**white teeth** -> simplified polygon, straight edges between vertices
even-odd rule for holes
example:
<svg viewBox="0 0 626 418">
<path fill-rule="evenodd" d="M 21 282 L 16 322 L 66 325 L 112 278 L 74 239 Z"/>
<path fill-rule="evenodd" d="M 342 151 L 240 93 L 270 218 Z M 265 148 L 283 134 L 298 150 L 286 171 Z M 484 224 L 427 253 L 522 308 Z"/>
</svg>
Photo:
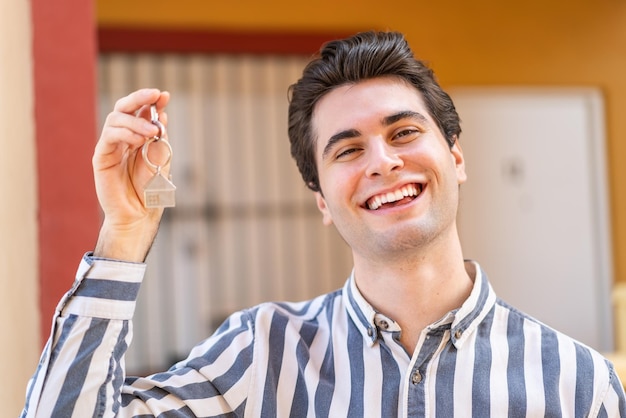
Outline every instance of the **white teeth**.
<svg viewBox="0 0 626 418">
<path fill-rule="evenodd" d="M 411 184 L 403 187 L 399 189 L 394 192 L 390 192 L 385 194 L 378 195 L 373 198 L 368 202 L 368 206 L 370 210 L 375 210 L 384 205 L 382 204 L 395 202 L 409 196 L 418 196 L 418 189 L 415 185 Z"/>
</svg>

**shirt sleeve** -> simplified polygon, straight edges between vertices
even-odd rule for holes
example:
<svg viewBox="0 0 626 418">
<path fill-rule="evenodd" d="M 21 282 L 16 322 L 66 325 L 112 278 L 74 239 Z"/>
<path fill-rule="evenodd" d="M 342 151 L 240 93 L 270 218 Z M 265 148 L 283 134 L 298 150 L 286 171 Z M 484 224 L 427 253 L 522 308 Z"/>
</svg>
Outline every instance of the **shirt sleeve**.
<svg viewBox="0 0 626 418">
<path fill-rule="evenodd" d="M 124 356 L 132 338 L 132 318 L 140 285 L 145 272 L 145 265 L 93 258 L 87 253 L 80 263 L 74 284 L 58 305 L 55 314 L 50 338 L 45 347 L 35 373 L 28 384 L 23 418 L 59 416 L 70 417 L 158 416 L 166 412 L 176 411 L 178 416 L 219 416 L 244 407 L 252 355 L 253 338 L 250 314 L 246 312 L 235 314 L 210 338 L 195 348 L 187 359 L 166 372 L 143 378 L 125 378 Z"/>
<path fill-rule="evenodd" d="M 609 386 L 604 397 L 599 411 L 597 415 L 599 417 L 626 417 L 626 396 L 624 387 L 612 364 L 607 361 L 607 365 L 609 369 Z"/>
</svg>

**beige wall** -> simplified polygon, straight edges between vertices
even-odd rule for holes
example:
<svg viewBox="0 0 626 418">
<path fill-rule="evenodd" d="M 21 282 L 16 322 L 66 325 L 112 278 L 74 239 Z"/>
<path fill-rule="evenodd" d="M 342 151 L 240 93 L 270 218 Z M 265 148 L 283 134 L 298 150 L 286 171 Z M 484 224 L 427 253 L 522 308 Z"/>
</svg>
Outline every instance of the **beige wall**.
<svg viewBox="0 0 626 418">
<path fill-rule="evenodd" d="M 3 416 L 18 416 L 24 401 L 26 384 L 36 365 L 41 346 L 39 339 L 39 315 L 37 285 L 38 254 L 36 216 L 36 182 L 33 107 L 33 85 L 32 80 L 30 2 L 17 0 L 2 0 L 0 7 L 0 25 L 2 32 L 0 39 L 0 231 L 0 294 L 2 298 L 0 305 L 0 333 L 2 340 L 0 347 L 0 368 L 4 376 L 0 381 L 0 408 Z"/>
<path fill-rule="evenodd" d="M 97 4 L 97 18 L 101 26 L 158 27 L 162 28 L 175 27 L 244 30 L 272 30 L 348 32 L 369 29 L 390 29 L 404 32 L 416 53 L 431 63 L 444 85 L 553 85 L 598 86 L 604 91 L 606 98 L 609 172 L 616 281 L 626 282 L 626 188 L 621 185 L 626 179 L 626 132 L 626 6 L 626 2 L 617 0 L 555 0 L 551 1 L 535 0 L 513 3 L 496 0 L 428 2 L 401 0 L 392 2 L 333 0 L 299 3 L 292 0 L 217 2 L 202 0 L 184 0 L 176 2 L 144 0 L 99 0 Z"/>
</svg>

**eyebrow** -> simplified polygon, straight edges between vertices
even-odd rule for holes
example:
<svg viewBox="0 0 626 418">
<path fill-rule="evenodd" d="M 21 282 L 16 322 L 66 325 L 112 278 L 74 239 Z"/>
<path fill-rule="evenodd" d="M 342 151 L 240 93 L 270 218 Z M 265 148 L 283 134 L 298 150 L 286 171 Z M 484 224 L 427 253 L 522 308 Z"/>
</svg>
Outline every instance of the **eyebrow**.
<svg viewBox="0 0 626 418">
<path fill-rule="evenodd" d="M 394 114 L 383 117 L 381 121 L 383 126 L 389 126 L 403 119 L 413 119 L 417 120 L 421 123 L 428 123 L 428 120 L 425 116 L 418 112 L 406 110 L 407 111 L 401 111 Z M 362 134 L 357 129 L 349 129 L 347 130 L 341 131 L 331 136 L 328 142 L 325 146 L 322 154 L 322 158 L 325 158 L 331 151 L 334 145 L 342 140 L 358 137 Z"/>
<path fill-rule="evenodd" d="M 403 111 L 387 116 L 382 119 L 382 123 L 384 126 L 388 126 L 394 123 L 403 119 L 415 119 L 422 123 L 428 123 L 428 119 L 425 116 L 418 112 L 412 111 L 406 110 L 408 111 Z"/>
<path fill-rule="evenodd" d="M 330 137 L 328 143 L 325 145 L 322 156 L 324 158 L 330 153 L 334 145 L 339 142 L 345 139 L 354 138 L 359 137 L 361 134 L 358 130 L 354 129 L 349 129 L 340 132 Z"/>
</svg>

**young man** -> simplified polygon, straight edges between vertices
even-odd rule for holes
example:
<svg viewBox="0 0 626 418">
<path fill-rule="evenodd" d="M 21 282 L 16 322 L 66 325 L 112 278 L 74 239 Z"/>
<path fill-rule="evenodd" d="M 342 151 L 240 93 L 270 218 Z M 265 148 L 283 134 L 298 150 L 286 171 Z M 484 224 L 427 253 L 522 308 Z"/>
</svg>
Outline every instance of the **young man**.
<svg viewBox="0 0 626 418">
<path fill-rule="evenodd" d="M 173 366 L 169 371 L 144 378 L 125 378 L 123 356 L 131 338 L 130 324 L 134 302 L 145 268 L 143 262 L 157 231 L 161 210 L 145 210 L 140 193 L 151 174 L 136 151 L 158 130 L 144 119 L 149 105 L 156 102 L 164 124 L 168 94 L 157 90 L 140 90 L 118 101 L 105 124 L 93 158 L 96 187 L 105 218 L 95 250 L 83 258 L 73 288 L 60 303 L 52 336 L 29 387 L 23 416 L 324 416 L 328 417 L 579 416 L 626 416 L 626 398 L 611 364 L 594 351 L 515 310 L 497 298 L 479 264 L 463 259 L 456 226 L 459 187 L 466 179 L 463 155 L 457 139 L 461 131 L 453 103 L 437 84 L 431 71 L 415 58 L 401 34 L 370 32 L 327 44 L 291 89 L 289 130 L 292 152 L 307 186 L 312 189 L 325 224 L 334 224 L 353 252 L 354 271 L 342 289 L 303 303 L 267 303 L 232 315 L 215 334 L 194 348 L 187 359 Z"/>
</svg>

